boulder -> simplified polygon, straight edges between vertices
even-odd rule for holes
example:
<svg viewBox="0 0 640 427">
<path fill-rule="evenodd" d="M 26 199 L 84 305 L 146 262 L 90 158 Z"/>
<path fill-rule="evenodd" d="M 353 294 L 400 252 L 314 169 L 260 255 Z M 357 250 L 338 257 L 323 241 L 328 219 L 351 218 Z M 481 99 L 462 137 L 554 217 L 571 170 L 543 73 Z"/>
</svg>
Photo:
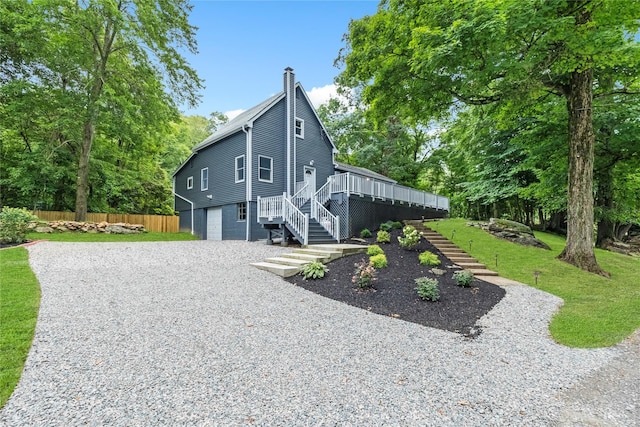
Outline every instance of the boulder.
<svg viewBox="0 0 640 427">
<path fill-rule="evenodd" d="M 531 228 L 523 224 L 513 221 L 491 218 L 490 223 L 486 226 L 486 230 L 493 235 L 500 238 L 525 246 L 530 246 L 550 250 L 551 248 L 546 244 L 535 237 Z"/>
<path fill-rule="evenodd" d="M 120 225 L 112 224 L 104 228 L 106 233 L 117 234 L 136 234 L 137 232 L 138 231 L 129 229 L 122 225 Z"/>
<path fill-rule="evenodd" d="M 54 229 L 50 227 L 46 226 L 37 226 L 34 231 L 38 233 L 53 233 L 54 231 Z"/>
</svg>

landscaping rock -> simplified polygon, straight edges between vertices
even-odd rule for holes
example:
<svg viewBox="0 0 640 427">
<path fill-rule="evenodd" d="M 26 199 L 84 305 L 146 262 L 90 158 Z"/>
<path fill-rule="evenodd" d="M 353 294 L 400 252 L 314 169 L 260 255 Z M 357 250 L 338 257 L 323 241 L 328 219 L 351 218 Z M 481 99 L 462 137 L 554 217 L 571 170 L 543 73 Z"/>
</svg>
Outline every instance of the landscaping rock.
<svg viewBox="0 0 640 427">
<path fill-rule="evenodd" d="M 541 248 L 546 250 L 550 250 L 549 246 L 535 237 L 531 228 L 523 224 L 513 221 L 491 218 L 490 222 L 482 227 L 484 229 L 494 236 L 525 246 L 529 246 Z"/>
<path fill-rule="evenodd" d="M 116 234 L 134 234 L 138 232 L 137 230 L 130 229 L 125 227 L 121 224 L 112 224 L 114 225 L 110 225 L 105 228 L 105 233 Z"/>
<path fill-rule="evenodd" d="M 38 233 L 53 233 L 54 231 L 54 229 L 48 226 L 39 226 L 35 227 L 34 231 Z"/>
<path fill-rule="evenodd" d="M 116 223 L 110 224 L 106 222 L 95 223 L 89 222 L 63 221 L 53 221 L 46 223 L 39 223 L 35 222 L 30 224 L 30 228 L 37 232 L 43 233 L 62 232 L 100 233 L 121 234 L 132 234 L 145 232 L 144 226 L 140 224 Z"/>
</svg>

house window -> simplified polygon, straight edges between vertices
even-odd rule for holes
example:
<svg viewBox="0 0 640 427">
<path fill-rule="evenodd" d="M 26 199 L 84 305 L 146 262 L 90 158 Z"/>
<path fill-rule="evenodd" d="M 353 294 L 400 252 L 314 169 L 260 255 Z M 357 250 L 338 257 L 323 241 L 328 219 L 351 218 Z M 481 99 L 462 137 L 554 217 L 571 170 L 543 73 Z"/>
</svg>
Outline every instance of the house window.
<svg viewBox="0 0 640 427">
<path fill-rule="evenodd" d="M 209 190 L 208 189 L 208 168 L 205 168 L 201 169 L 201 191 Z"/>
<path fill-rule="evenodd" d="M 263 156 L 258 156 L 259 162 L 259 181 L 268 182 L 273 182 L 272 177 L 272 173 L 273 159 L 269 157 Z"/>
<path fill-rule="evenodd" d="M 247 207 L 246 202 L 242 202 L 237 204 L 237 220 L 240 221 L 246 221 L 247 217 Z"/>
<path fill-rule="evenodd" d="M 192 189 L 193 187 L 193 176 L 189 176 L 186 181 L 186 185 L 187 189 Z"/>
<path fill-rule="evenodd" d="M 295 133 L 296 137 L 303 139 L 304 139 L 304 120 L 297 118 L 295 118 Z"/>
<path fill-rule="evenodd" d="M 236 183 L 245 181 L 245 157 L 246 156 L 242 155 L 235 158 L 235 181 Z"/>
</svg>

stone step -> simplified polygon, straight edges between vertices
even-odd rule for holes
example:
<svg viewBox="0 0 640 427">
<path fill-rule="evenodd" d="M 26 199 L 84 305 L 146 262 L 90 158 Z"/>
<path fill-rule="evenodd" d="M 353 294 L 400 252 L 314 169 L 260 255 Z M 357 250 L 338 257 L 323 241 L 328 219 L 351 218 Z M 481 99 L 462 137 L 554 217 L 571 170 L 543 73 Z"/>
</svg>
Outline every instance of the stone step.
<svg viewBox="0 0 640 427">
<path fill-rule="evenodd" d="M 461 262 L 464 263 L 464 262 L 471 263 L 477 262 L 477 260 L 476 259 L 466 255 L 458 254 L 456 255 L 452 255 L 447 257 L 450 261 L 457 264 Z"/>
<path fill-rule="evenodd" d="M 494 271 L 486 269 L 467 269 L 467 270 L 472 272 L 473 273 L 475 277 L 479 277 L 480 278 L 483 276 L 491 276 L 493 277 L 498 276 L 498 273 Z"/>
<path fill-rule="evenodd" d="M 341 252 L 331 250 L 321 249 L 310 248 L 306 247 L 307 248 L 297 249 L 293 253 L 321 256 L 328 260 L 336 259 L 342 256 Z"/>
<path fill-rule="evenodd" d="M 255 263 L 251 263 L 250 265 L 262 270 L 268 271 L 274 274 L 278 275 L 282 277 L 289 277 L 299 273 L 299 267 L 288 266 L 280 264 L 276 264 L 267 262 L 257 262 Z"/>
<path fill-rule="evenodd" d="M 457 262 L 455 264 L 463 268 L 468 269 L 487 269 L 486 265 L 480 263 L 474 262 Z"/>
<path fill-rule="evenodd" d="M 353 254 L 358 253 L 363 253 L 367 251 L 367 246 L 362 245 L 350 244 L 345 244 L 332 243 L 328 244 L 312 244 L 305 246 L 305 249 L 315 249 L 324 251 L 339 252 L 343 255 Z"/>
<path fill-rule="evenodd" d="M 309 261 L 295 258 L 287 257 L 272 257 L 264 260 L 265 262 L 275 264 L 280 264 L 292 266 L 297 267 L 301 267 L 309 263 Z"/>
<path fill-rule="evenodd" d="M 312 262 L 316 261 L 325 262 L 329 260 L 329 258 L 322 255 L 305 254 L 303 253 L 292 252 L 290 253 L 286 253 L 279 256 L 282 257 L 287 257 L 297 259 L 304 260 L 308 262 Z"/>
</svg>

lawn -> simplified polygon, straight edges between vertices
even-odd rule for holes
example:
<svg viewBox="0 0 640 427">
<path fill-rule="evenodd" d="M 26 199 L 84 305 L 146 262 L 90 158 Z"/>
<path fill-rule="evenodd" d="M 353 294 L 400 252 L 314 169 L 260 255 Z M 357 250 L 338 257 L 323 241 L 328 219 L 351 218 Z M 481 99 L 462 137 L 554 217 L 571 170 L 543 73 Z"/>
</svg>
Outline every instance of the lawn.
<svg viewBox="0 0 640 427">
<path fill-rule="evenodd" d="M 0 409 L 10 396 L 20 377 L 34 334 L 40 299 L 40 292 L 39 283 L 29 267 L 27 250 L 23 248 L 14 248 L 10 249 L 0 250 Z"/>
<path fill-rule="evenodd" d="M 160 241 L 172 241 L 197 240 L 197 237 L 185 232 L 173 233 L 149 232 L 134 234 L 118 234 L 96 233 L 68 232 L 37 233 L 36 232 L 27 234 L 27 239 L 32 240 L 45 240 L 63 242 L 137 242 Z"/>
<path fill-rule="evenodd" d="M 596 257 L 602 268 L 612 274 L 610 279 L 585 272 L 556 259 L 566 244 L 563 237 L 547 233 L 535 232 L 536 236 L 551 247 L 551 251 L 520 246 L 494 237 L 479 228 L 466 226 L 466 221 L 459 218 L 426 223 L 433 229 L 439 232 L 493 270 L 498 271 L 501 276 L 527 284 L 560 297 L 564 300 L 564 305 L 551 321 L 550 332 L 556 341 L 567 346 L 588 348 L 609 346 L 618 343 L 640 327 L 640 259 L 596 249 Z M 537 284 L 533 272 L 539 272 Z"/>
</svg>

